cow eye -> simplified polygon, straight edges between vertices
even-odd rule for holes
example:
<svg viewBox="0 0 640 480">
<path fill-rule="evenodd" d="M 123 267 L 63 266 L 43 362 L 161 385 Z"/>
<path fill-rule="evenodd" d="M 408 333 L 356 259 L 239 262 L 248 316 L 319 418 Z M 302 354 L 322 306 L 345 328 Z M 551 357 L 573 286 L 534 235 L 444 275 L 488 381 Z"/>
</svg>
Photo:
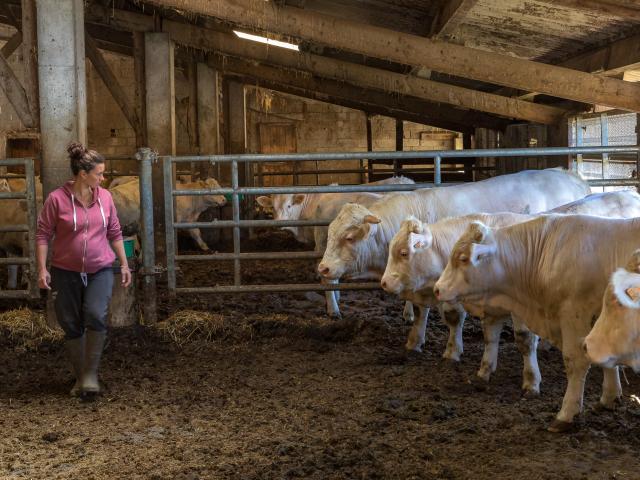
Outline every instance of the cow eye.
<svg viewBox="0 0 640 480">
<path fill-rule="evenodd" d="M 350 235 L 346 237 L 345 236 L 345 240 L 350 243 L 353 243 L 354 241 L 354 237 Z"/>
<path fill-rule="evenodd" d="M 408 251 L 406 250 L 401 250 L 400 252 L 400 256 L 405 258 L 408 257 Z"/>
<path fill-rule="evenodd" d="M 460 262 L 464 264 L 468 264 L 469 262 L 469 258 L 468 256 L 463 254 L 464 255 L 460 255 L 459 260 Z"/>
</svg>

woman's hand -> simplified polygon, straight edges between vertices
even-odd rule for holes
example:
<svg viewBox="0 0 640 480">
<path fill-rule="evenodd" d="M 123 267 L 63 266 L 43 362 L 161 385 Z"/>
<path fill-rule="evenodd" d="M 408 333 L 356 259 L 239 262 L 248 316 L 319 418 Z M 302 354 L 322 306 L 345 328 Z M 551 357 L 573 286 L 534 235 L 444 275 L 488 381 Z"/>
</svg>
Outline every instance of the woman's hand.
<svg viewBox="0 0 640 480">
<path fill-rule="evenodd" d="M 51 281 L 51 277 L 49 272 L 45 269 L 43 269 L 39 271 L 38 280 L 38 285 L 40 289 L 44 289 L 51 290 L 51 286 L 50 285 Z"/>
<path fill-rule="evenodd" d="M 132 279 L 131 272 L 128 266 L 124 265 L 125 266 L 121 266 L 121 272 L 122 282 L 121 282 L 123 287 L 128 287 L 131 283 Z"/>
</svg>

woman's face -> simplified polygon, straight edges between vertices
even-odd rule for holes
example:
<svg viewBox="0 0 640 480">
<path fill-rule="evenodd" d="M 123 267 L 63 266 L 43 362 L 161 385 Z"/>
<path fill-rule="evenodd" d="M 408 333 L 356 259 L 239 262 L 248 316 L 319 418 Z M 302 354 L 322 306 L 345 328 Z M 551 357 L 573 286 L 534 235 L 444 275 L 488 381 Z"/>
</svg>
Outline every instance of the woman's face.
<svg viewBox="0 0 640 480">
<path fill-rule="evenodd" d="M 104 179 L 105 163 L 98 163 L 91 171 L 87 172 L 81 170 L 79 174 L 82 181 L 88 186 L 92 188 L 97 188 Z"/>
</svg>

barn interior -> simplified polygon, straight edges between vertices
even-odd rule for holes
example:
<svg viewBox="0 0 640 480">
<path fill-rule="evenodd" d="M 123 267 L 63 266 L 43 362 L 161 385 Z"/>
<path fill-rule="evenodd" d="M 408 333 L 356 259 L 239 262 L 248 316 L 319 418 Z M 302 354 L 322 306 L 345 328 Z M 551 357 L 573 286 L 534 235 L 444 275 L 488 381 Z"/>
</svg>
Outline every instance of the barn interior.
<svg viewBox="0 0 640 480">
<path fill-rule="evenodd" d="M 469 318 L 464 328 L 465 356 L 456 364 L 441 358 L 449 332 L 436 311 L 432 315 L 423 353 L 404 351 L 409 326 L 403 317 L 403 301 L 375 287 L 342 291 L 342 318 L 327 317 L 322 290 L 303 287 L 318 284 L 318 255 L 288 232 L 273 226 L 209 228 L 204 223 L 269 220 L 274 213 L 257 205 L 253 194 L 227 194 L 226 205 L 208 208 L 199 215 L 206 253 L 189 237 L 179 237 L 174 248 L 166 223 L 167 194 L 163 158 L 201 158 L 177 162 L 169 180 L 173 186 L 215 177 L 222 189 L 354 185 L 401 175 L 427 185 L 477 181 L 522 170 L 560 167 L 577 171 L 599 189 L 637 188 L 640 163 L 637 132 L 640 89 L 640 1 L 623 0 L 0 0 L 0 177 L 31 176 L 25 197 L 33 207 L 26 230 L 34 230 L 38 181 L 45 197 L 70 177 L 66 145 L 77 140 L 105 155 L 107 181 L 138 174 L 148 160 L 153 225 L 150 264 L 133 257 L 135 287 L 114 291 L 111 326 L 102 375 L 107 390 L 95 403 L 67 397 L 70 378 L 50 298 L 35 287 L 35 246 L 18 253 L 32 273 L 18 288 L 5 287 L 4 258 L 0 275 L 0 401 L 4 436 L 0 441 L 0 478 L 284 478 L 567 479 L 636 478 L 640 380 L 628 368 L 623 379 L 624 397 L 615 411 L 598 409 L 600 369 L 592 369 L 586 389 L 584 412 L 571 432 L 556 437 L 543 429 L 558 407 L 565 384 L 561 351 L 543 343 L 538 351 L 544 386 L 539 397 L 523 397 L 520 386 L 521 362 L 510 326 L 501 335 L 499 368 L 488 384 L 475 377 L 484 342 L 480 325 Z M 239 162 L 237 175 L 222 155 L 313 155 L 308 161 Z M 496 150 L 548 148 L 595 147 L 592 153 L 497 154 Z M 317 159 L 344 152 L 340 160 Z M 621 147 L 603 154 L 598 147 Z M 417 154 L 393 157 L 392 151 Z"/>
</svg>

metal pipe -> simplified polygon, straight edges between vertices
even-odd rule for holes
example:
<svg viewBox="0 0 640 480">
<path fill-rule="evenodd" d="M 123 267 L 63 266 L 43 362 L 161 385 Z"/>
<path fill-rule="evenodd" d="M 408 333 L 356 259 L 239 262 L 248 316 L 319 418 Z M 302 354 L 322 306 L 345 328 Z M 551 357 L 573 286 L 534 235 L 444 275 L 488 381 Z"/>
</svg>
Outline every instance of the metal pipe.
<svg viewBox="0 0 640 480">
<path fill-rule="evenodd" d="M 470 158 L 488 156 L 500 157 L 515 156 L 528 157 L 585 154 L 620 153 L 634 153 L 640 150 L 639 146 L 610 146 L 608 147 L 559 147 L 537 148 L 491 149 L 417 151 L 359 152 L 336 153 L 278 154 L 242 154 L 199 156 L 167 157 L 172 162 L 201 162 L 206 161 L 226 163 L 235 162 L 297 162 L 321 160 L 343 160 L 374 159 L 386 160 L 401 159 L 423 159 L 439 157 L 444 158 Z"/>
<path fill-rule="evenodd" d="M 592 180 L 587 180 L 587 183 L 591 186 L 638 186 L 638 179 L 594 179 Z"/>
<path fill-rule="evenodd" d="M 182 190 L 173 190 L 172 196 L 190 196 L 219 195 L 232 194 L 236 192 L 241 195 L 262 195 L 288 193 L 333 193 L 356 192 L 386 192 L 409 191 L 425 188 L 431 188 L 437 185 L 431 183 L 421 183 L 417 184 L 366 185 L 338 185 L 287 187 L 239 187 L 236 191 L 232 188 L 206 189 Z M 441 186 L 449 186 L 455 183 L 449 183 Z"/>
<path fill-rule="evenodd" d="M 220 260 L 233 260 L 237 259 L 244 260 L 254 260 L 305 259 L 315 259 L 320 258 L 324 255 L 320 252 L 310 251 L 305 251 L 301 252 L 242 252 L 236 255 L 235 253 L 220 253 L 201 255 L 175 255 L 175 261 L 197 261 Z"/>
<path fill-rule="evenodd" d="M 152 163 L 155 158 L 155 155 L 150 148 L 140 148 L 136 154 L 136 158 L 139 162 L 140 204 L 142 227 L 142 238 L 143 268 L 142 276 L 143 288 L 143 312 L 145 320 L 149 323 L 155 323 L 157 319 L 156 298 L 155 256 L 153 213 L 152 176 Z"/>
<path fill-rule="evenodd" d="M 27 232 L 31 231 L 29 225 L 25 224 L 17 224 L 15 225 L 6 225 L 0 226 L 0 231 L 1 233 L 12 232 Z M 27 206 L 29 209 L 29 200 L 27 200 Z M 30 218 L 30 212 L 28 212 L 28 221 Z"/>
<path fill-rule="evenodd" d="M 437 155 L 434 159 L 434 184 L 438 186 L 442 183 L 441 180 L 441 157 Z"/>
<path fill-rule="evenodd" d="M 285 284 L 263 285 L 253 285 L 205 287 L 183 287 L 175 289 L 179 293 L 192 294 L 215 293 L 248 293 L 271 292 L 289 292 L 312 291 L 355 290 L 373 290 L 380 289 L 380 285 L 377 281 L 376 283 L 352 283 L 330 284 Z"/>
<path fill-rule="evenodd" d="M 0 192 L 0 199 L 25 199 L 28 197 L 27 196 L 26 192 Z"/>
<path fill-rule="evenodd" d="M 167 279 L 169 291 L 174 295 L 176 284 L 175 262 L 174 260 L 176 253 L 176 233 L 174 229 L 174 199 L 171 194 L 174 192 L 173 179 L 173 165 L 165 158 L 163 162 L 164 200 L 165 222 L 165 232 L 167 272 Z"/>
<path fill-rule="evenodd" d="M 238 226 L 240 219 L 240 209 L 238 189 L 239 189 L 238 178 L 238 162 L 234 161 L 232 163 L 232 187 L 233 191 L 232 196 L 233 220 L 235 225 L 233 228 L 233 241 L 234 255 L 238 258 L 234 258 L 234 286 L 240 286 L 241 282 L 241 271 L 239 255 L 240 255 L 240 227 Z"/>
<path fill-rule="evenodd" d="M 28 241 L 29 289 L 29 294 L 32 299 L 40 298 L 40 294 L 38 284 L 38 280 L 36 253 L 36 242 L 37 214 L 34 162 L 32 158 L 25 159 L 25 177 L 26 183 L 25 187 L 27 203 Z"/>
<path fill-rule="evenodd" d="M 174 223 L 174 228 L 179 229 L 206 228 L 230 228 L 237 225 L 241 228 L 272 227 L 299 226 L 328 226 L 331 221 L 321 220 L 240 220 L 237 223 L 232 220 L 216 220 L 212 222 L 206 222 Z"/>
<path fill-rule="evenodd" d="M 31 258 L 35 259 L 35 255 L 31 257 L 0 257 L 0 265 L 27 265 L 31 266 Z M 36 283 L 37 286 L 37 280 Z"/>
</svg>

